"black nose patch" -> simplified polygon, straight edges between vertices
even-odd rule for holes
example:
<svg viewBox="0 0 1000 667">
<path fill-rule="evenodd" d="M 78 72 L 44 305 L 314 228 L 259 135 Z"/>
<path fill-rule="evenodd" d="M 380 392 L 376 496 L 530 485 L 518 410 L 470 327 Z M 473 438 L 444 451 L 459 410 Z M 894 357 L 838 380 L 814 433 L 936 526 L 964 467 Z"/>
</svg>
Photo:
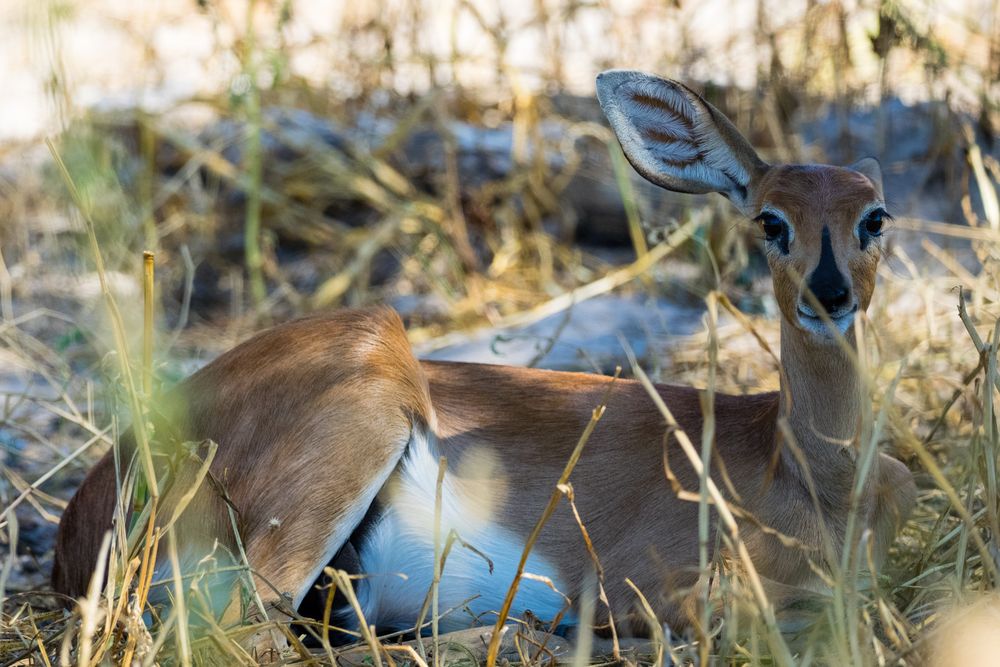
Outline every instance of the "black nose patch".
<svg viewBox="0 0 1000 667">
<path fill-rule="evenodd" d="M 819 263 L 808 280 L 808 288 L 828 313 L 835 313 L 847 305 L 850 291 L 848 282 L 837 266 L 833 251 L 829 227 L 825 225 L 822 232 L 822 239 L 821 254 Z"/>
</svg>

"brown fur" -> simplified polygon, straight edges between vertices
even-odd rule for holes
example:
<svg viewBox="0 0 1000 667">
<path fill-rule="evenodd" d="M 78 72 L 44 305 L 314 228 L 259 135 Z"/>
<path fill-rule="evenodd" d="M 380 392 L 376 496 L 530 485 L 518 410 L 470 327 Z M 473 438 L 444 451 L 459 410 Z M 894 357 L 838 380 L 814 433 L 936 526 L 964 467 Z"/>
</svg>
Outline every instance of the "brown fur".
<svg viewBox="0 0 1000 667">
<path fill-rule="evenodd" d="M 624 581 L 628 576 L 645 592 L 666 622 L 682 625 L 682 599 L 697 576 L 697 503 L 676 498 L 664 474 L 664 421 L 644 388 L 637 381 L 619 380 L 612 390 L 606 413 L 589 440 L 571 479 L 580 512 L 606 571 L 608 599 L 618 612 L 630 612 L 636 597 Z M 449 462 L 461 459 L 463 449 L 484 446 L 498 452 L 511 492 L 498 521 L 526 539 L 552 492 L 552 486 L 607 388 L 609 377 L 475 364 L 424 362 L 422 366 L 430 382 L 432 401 L 438 414 L 440 445 Z M 751 502 L 776 491 L 768 488 L 766 469 L 771 456 L 778 397 L 776 393 L 742 397 L 718 395 L 716 401 L 718 454 L 730 467 L 738 493 Z M 547 525 L 535 549 L 559 568 L 559 580 L 567 583 L 570 596 L 578 595 L 589 561 L 580 530 L 567 504 L 561 505 Z M 702 416 L 698 392 L 692 388 L 660 385 L 658 391 L 692 441 L 700 441 Z M 685 490 L 697 492 L 698 478 L 673 439 L 665 446 L 670 467 Z M 779 562 L 771 566 L 761 552 L 765 574 L 787 580 Z"/>
<path fill-rule="evenodd" d="M 389 474 L 372 463 L 398 458 L 408 441 L 411 428 L 433 422 L 426 384 L 412 355 L 398 316 L 386 308 L 303 319 L 267 330 L 226 353 L 189 378 L 173 394 L 176 403 L 169 412 L 184 417 L 176 426 L 187 440 L 213 439 L 220 445 L 210 471 L 229 496 L 237 515 L 249 560 L 259 575 L 263 596 L 274 590 L 300 596 L 311 582 L 305 581 L 326 552 L 325 535 L 361 501 L 366 488 L 376 485 L 367 502 Z M 109 452 L 88 476 L 64 514 L 57 539 L 53 582 L 55 589 L 75 597 L 84 593 L 94 568 L 101 536 L 108 527 L 116 493 L 113 452 Z M 229 515 L 214 485 L 204 484 L 178 526 L 183 546 L 206 552 L 216 538 L 232 548 Z M 174 499 L 166 497 L 159 516 L 166 517 Z"/>
<path fill-rule="evenodd" d="M 312 583 L 308 576 L 322 557 L 326 537 L 358 497 L 379 462 L 399 458 L 414 422 L 434 422 L 440 446 L 455 470 L 468 447 L 487 447 L 497 454 L 510 492 L 498 521 L 525 538 L 537 519 L 568 456 L 606 390 L 608 377 L 486 365 L 412 361 L 399 320 L 387 311 L 349 311 L 280 326 L 250 340 L 205 367 L 180 387 L 190 409 L 187 437 L 216 439 L 220 451 L 211 469 L 227 491 L 238 514 L 251 565 L 260 573 L 263 590 L 297 594 Z M 636 600 L 624 580 L 630 577 L 649 597 L 664 620 L 676 626 L 685 623 L 684 598 L 697 576 L 697 504 L 676 498 L 664 475 L 664 423 L 644 388 L 636 381 L 618 380 L 605 413 L 572 476 L 578 506 L 605 569 L 611 607 L 625 614 Z M 746 509 L 774 528 L 819 548 L 821 526 L 795 463 L 772 468 L 779 393 L 748 396 L 717 395 L 715 406 L 717 451 Z M 72 501 L 60 525 L 54 582 L 56 589 L 77 596 L 86 589 L 115 496 L 114 464 L 110 453 L 95 468 Z M 558 568 L 571 596 L 579 592 L 589 559 L 577 524 L 565 503 L 556 511 L 535 548 Z M 754 562 L 763 576 L 795 586 L 812 578 L 798 553 L 748 524 L 742 529 Z M 213 535 L 228 542 L 228 518 L 212 487 L 205 485 L 179 530 L 208 549 Z M 691 440 L 700 441 L 702 414 L 696 389 L 661 385 L 657 389 Z M 854 467 L 830 470 L 821 452 L 810 452 L 811 473 L 833 509 L 842 514 Z M 670 467 L 685 490 L 697 491 L 697 477 L 673 439 L 665 446 Z M 878 487 L 885 507 L 893 507 L 900 474 Z M 825 484 L 836 476 L 838 489 Z"/>
<path fill-rule="evenodd" d="M 507 489 L 495 520 L 524 539 L 539 516 L 570 453 L 607 388 L 608 377 L 507 367 L 415 361 L 398 317 L 389 310 L 346 311 L 298 321 L 268 330 L 212 362 L 179 388 L 181 429 L 187 439 L 213 438 L 220 446 L 211 471 L 236 510 L 249 559 L 269 599 L 284 591 L 299 599 L 314 574 L 387 480 L 415 428 L 432 430 L 453 474 L 460 474 L 463 455 L 485 447 L 499 463 L 497 488 Z M 866 163 L 861 171 L 829 166 L 770 166 L 763 163 L 725 117 L 698 97 L 699 127 L 692 139 L 729 158 L 730 191 L 753 216 L 764 204 L 782 210 L 795 232 L 789 254 L 768 253 L 775 291 L 782 315 L 782 384 L 780 393 L 716 397 L 713 476 L 720 488 L 728 488 L 719 471 L 723 462 L 739 505 L 757 521 L 743 521 L 742 533 L 755 566 L 763 576 L 790 586 L 808 585 L 815 578 L 801 549 L 786 547 L 760 524 L 797 539 L 819 563 L 825 533 L 839 552 L 843 539 L 862 419 L 863 385 L 852 359 L 853 331 L 848 329 L 846 346 L 815 338 L 796 318 L 805 280 L 819 263 L 822 229 L 829 226 L 835 260 L 863 311 L 871 299 L 878 257 L 877 243 L 862 249 L 853 234 L 863 209 L 882 198 L 877 169 Z M 630 612 L 636 599 L 624 580 L 629 577 L 650 599 L 662 619 L 676 626 L 686 623 L 686 597 L 697 576 L 697 504 L 678 498 L 664 475 L 665 458 L 684 490 L 697 491 L 697 477 L 644 389 L 634 381 L 619 381 L 572 477 L 579 509 L 606 571 L 607 592 L 615 613 Z M 62 518 L 57 545 L 54 585 L 60 591 L 79 596 L 93 571 L 101 534 L 108 528 L 115 495 L 114 462 L 108 454 L 85 481 Z M 861 504 L 880 559 L 914 501 L 913 477 L 902 464 L 882 454 L 876 461 Z M 555 566 L 571 597 L 578 594 L 590 561 L 570 509 L 562 503 L 535 548 Z M 203 488 L 180 528 L 204 551 L 213 537 L 228 541 L 227 511 L 213 485 Z M 697 390 L 662 385 L 657 389 L 693 442 L 700 441 L 703 416 Z M 644 173 L 654 170 L 633 134 L 622 146 Z M 663 182 L 704 192 L 690 172 L 664 175 Z M 676 84 L 672 84 L 657 94 L 683 105 Z M 780 418 L 787 419 L 793 443 L 776 429 Z M 634 80 L 634 75 L 612 75 L 607 81 Z M 615 104 L 611 88 L 601 103 Z"/>
<path fill-rule="evenodd" d="M 820 239 L 824 226 L 829 227 L 838 268 L 849 277 L 859 298 L 861 311 L 867 309 L 874 286 L 879 255 L 876 243 L 862 251 L 854 232 L 860 215 L 866 206 L 881 199 L 881 187 L 863 174 L 848 168 L 819 165 L 780 165 L 770 167 L 757 175 L 752 183 L 757 210 L 767 204 L 784 212 L 794 228 L 796 242 L 791 245 L 789 255 L 785 256 L 772 252 L 768 255 L 777 301 L 786 322 L 795 322 L 796 305 L 802 299 L 803 281 L 818 265 L 820 254 Z"/>
</svg>

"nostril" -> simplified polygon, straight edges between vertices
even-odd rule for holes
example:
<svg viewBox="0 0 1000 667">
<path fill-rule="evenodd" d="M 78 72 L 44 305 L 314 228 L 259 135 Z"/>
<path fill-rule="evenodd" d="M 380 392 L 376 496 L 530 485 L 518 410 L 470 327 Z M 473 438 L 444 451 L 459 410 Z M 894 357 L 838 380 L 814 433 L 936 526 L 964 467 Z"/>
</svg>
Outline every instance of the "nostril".
<svg viewBox="0 0 1000 667">
<path fill-rule="evenodd" d="M 849 292 L 846 288 L 837 286 L 816 293 L 817 299 L 828 313 L 832 313 L 847 305 L 849 297 Z"/>
</svg>

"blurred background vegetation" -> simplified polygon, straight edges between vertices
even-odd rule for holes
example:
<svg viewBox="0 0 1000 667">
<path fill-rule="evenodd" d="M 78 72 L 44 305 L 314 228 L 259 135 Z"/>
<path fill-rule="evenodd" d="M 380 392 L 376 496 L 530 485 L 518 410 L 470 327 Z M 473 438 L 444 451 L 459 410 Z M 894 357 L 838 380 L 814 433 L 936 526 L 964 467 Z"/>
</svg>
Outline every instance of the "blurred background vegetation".
<svg viewBox="0 0 1000 667">
<path fill-rule="evenodd" d="M 906 660 L 944 597 L 994 586 L 969 535 L 982 530 L 993 546 L 997 516 L 996 430 L 993 414 L 1000 227 L 996 185 L 1000 177 L 1000 17 L 997 0 L 506 0 L 163 0 L 13 0 L 0 7 L 0 443 L 5 450 L 0 495 L 5 507 L 0 584 L 6 621 L 24 620 L 25 602 L 51 609 L 52 599 L 25 594 L 46 587 L 55 523 L 66 500 L 127 414 L 111 330 L 85 220 L 91 220 L 109 284 L 137 352 L 141 335 L 141 252 L 157 253 L 157 382 L 168 385 L 252 332 L 303 313 L 384 302 L 401 311 L 418 354 L 607 372 L 623 360 L 620 332 L 659 379 L 703 385 L 707 366 L 702 298 L 714 289 L 728 295 L 772 344 L 777 340 L 776 313 L 756 230 L 724 201 L 659 192 L 631 173 L 593 98 L 593 77 L 604 68 L 642 69 L 687 82 L 729 115 L 768 161 L 848 163 L 869 154 L 881 159 L 893 223 L 874 307 L 876 395 L 903 368 L 883 444 L 919 473 L 922 504 L 893 557 L 894 576 L 880 608 L 899 632 L 869 633 L 870 650 Z M 776 365 L 738 320 L 721 320 L 720 388 L 737 393 L 777 388 Z M 955 314 L 959 284 L 969 297 L 968 327 Z M 23 633 L 2 645 L 15 653 L 28 645 Z M 59 466 L 37 491 L 24 490 Z"/>
</svg>

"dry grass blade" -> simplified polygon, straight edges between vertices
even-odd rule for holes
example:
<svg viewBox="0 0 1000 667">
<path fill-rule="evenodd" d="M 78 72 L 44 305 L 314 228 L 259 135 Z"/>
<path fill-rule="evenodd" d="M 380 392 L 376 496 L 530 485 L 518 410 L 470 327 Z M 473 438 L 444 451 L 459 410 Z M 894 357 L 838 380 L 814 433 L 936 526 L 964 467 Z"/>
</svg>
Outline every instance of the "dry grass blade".
<svg viewBox="0 0 1000 667">
<path fill-rule="evenodd" d="M 970 125 L 966 124 L 963 127 L 963 133 L 968 146 L 966 153 L 967 160 L 972 169 L 982 202 L 987 223 L 990 229 L 994 232 L 1000 233 L 1000 202 L 995 188 L 988 175 L 984 164 L 981 150 L 975 140 L 975 134 Z"/>
<path fill-rule="evenodd" d="M 603 585 L 596 581 L 593 573 L 588 572 L 582 588 L 583 592 L 579 597 L 579 621 L 575 647 L 572 660 L 573 667 L 585 667 L 590 661 L 592 657 L 593 631 L 596 604 L 595 597 L 592 592 L 596 584 L 600 585 L 600 595 L 604 596 Z M 620 649 L 616 631 L 612 620 L 611 626 L 613 633 L 613 649 L 616 660 L 620 660 Z M 588 551 L 593 552 L 592 546 L 588 544 Z M 574 505 L 574 514 L 578 517 L 578 513 Z M 589 543 L 589 539 L 585 540 Z"/>
<path fill-rule="evenodd" d="M 148 486 L 154 500 L 159 494 L 149 441 L 147 436 L 144 413 L 135 384 L 129 359 L 127 340 L 121 315 L 114 297 L 109 286 L 94 223 L 87 205 L 76 186 L 71 175 L 53 142 L 47 139 L 46 144 L 64 182 L 85 223 L 97 273 L 112 325 L 121 374 L 125 381 L 126 391 L 135 421 L 134 425 L 135 435 Z"/>
<path fill-rule="evenodd" d="M 168 529 L 166 533 L 169 562 L 171 566 L 174 586 L 173 612 L 177 618 L 176 626 L 177 652 L 181 664 L 185 667 L 189 667 L 192 663 L 191 650 L 189 634 L 189 621 L 185 591 L 179 557 L 178 558 L 176 531 Z"/>
<path fill-rule="evenodd" d="M 266 619 L 267 615 L 267 610 L 260 595 L 255 578 L 246 553 L 240 533 L 237 520 L 236 513 L 231 503 L 227 502 L 227 509 L 230 521 L 230 526 L 237 548 L 245 577 L 245 584 L 251 595 L 253 601 L 259 614 Z"/>
<path fill-rule="evenodd" d="M 793 661 L 787 645 L 779 631 L 773 608 L 768 599 L 757 571 L 751 560 L 745 545 L 739 535 L 739 528 L 728 506 L 711 477 L 706 477 L 705 481 L 707 489 L 737 551 L 737 556 L 750 581 L 751 589 L 768 631 L 771 650 L 775 652 L 774 659 L 781 665 L 792 665 Z M 687 457 L 694 470 L 701 476 L 703 469 L 702 462 L 688 437 L 677 422 L 648 377 L 638 364 L 631 349 L 626 349 L 633 371 L 666 421 L 669 429 Z"/>
<path fill-rule="evenodd" d="M 85 452 L 89 449 L 96 443 L 103 441 L 112 427 L 108 426 L 95 435 L 49 470 L 18 495 L 4 510 L 0 517 L 5 519 L 13 512 L 16 507 L 33 493 L 37 489 Z"/>
<path fill-rule="evenodd" d="M 374 631 L 373 626 L 369 626 L 356 596 L 350 577 L 346 572 L 327 567 L 323 571 L 333 581 L 337 588 L 346 599 L 356 616 L 361 634 L 368 646 L 373 664 L 377 667 L 381 667 L 382 663 L 380 649 L 382 648 Z"/>
<path fill-rule="evenodd" d="M 350 263 L 339 273 L 325 280 L 317 289 L 312 299 L 313 308 L 320 309 L 327 307 L 337 302 L 350 287 L 354 280 L 370 262 L 377 252 L 383 248 L 393 237 L 399 229 L 399 221 L 394 218 L 389 218 L 377 226 L 375 230 L 364 240 L 356 250 Z"/>
<path fill-rule="evenodd" d="M 154 331 L 154 312 L 155 264 L 154 254 L 146 250 L 143 254 L 143 350 L 142 381 L 144 395 L 147 401 L 152 398 Z"/>
<path fill-rule="evenodd" d="M 387 652 L 399 652 L 408 656 L 419 667 L 428 667 L 427 663 L 421 657 L 412 646 L 405 646 L 388 645 L 381 647 Z M 435 659 L 437 659 L 437 653 L 435 650 Z"/>
<path fill-rule="evenodd" d="M 604 570 L 577 508 L 572 484 L 568 482 L 560 487 L 569 502 L 575 520 L 581 532 L 585 546 L 594 566 L 599 594 L 599 598 L 606 608 L 608 613 L 608 620 L 612 641 L 612 655 L 615 660 L 621 660 L 619 640 L 611 606 L 605 590 L 604 579 Z M 587 623 L 581 623 L 583 628 L 587 627 Z M 590 614 L 593 615 L 593 609 Z"/>
<path fill-rule="evenodd" d="M 29 615 L 31 626 L 34 631 L 35 642 L 38 650 L 38 655 L 45 667 L 53 667 L 46 648 L 44 635 L 38 630 L 34 615 L 29 608 Z"/>
<path fill-rule="evenodd" d="M 199 467 L 192 479 L 189 486 L 181 494 L 175 489 L 170 490 L 175 493 L 179 493 L 173 506 L 173 510 L 168 520 L 161 529 L 164 533 L 168 532 L 184 512 L 208 477 L 212 463 L 218 450 L 218 444 L 211 440 L 201 442 L 197 448 L 198 452 L 204 447 L 206 451 L 205 455 L 200 461 Z"/>
<path fill-rule="evenodd" d="M 648 251 L 648 247 L 641 223 L 635 195 L 630 181 L 631 169 L 616 139 L 611 139 L 608 144 L 614 170 L 615 180 L 620 191 L 626 214 L 630 236 L 638 258 L 642 258 Z"/>
<path fill-rule="evenodd" d="M 81 667 L 89 667 L 94 649 L 94 642 L 99 639 L 95 636 L 101 616 L 99 607 L 108 554 L 111 546 L 111 533 L 106 533 L 103 537 L 97 561 L 98 565 L 91 579 L 86 596 L 80 601 L 79 608 L 81 621 L 77 640 L 78 650 L 77 664 Z"/>
<path fill-rule="evenodd" d="M 7 586 L 14 563 L 16 557 L 19 531 L 19 523 L 15 514 L 11 514 L 7 521 L 7 540 L 9 551 L 7 558 L 5 558 L 0 572 L 0 603 L 6 602 L 6 596 Z"/>
<path fill-rule="evenodd" d="M 487 667 L 492 667 L 496 664 L 502 629 L 506 622 L 530 553 L 548 519 L 554 511 L 562 495 L 560 486 L 566 484 L 591 434 L 605 412 L 608 397 L 621 370 L 619 367 L 609 382 L 601 403 L 594 409 L 590 420 L 569 458 L 544 511 L 526 540 L 514 578 L 507 592 L 491 637 L 486 660 Z"/>
<path fill-rule="evenodd" d="M 636 594 L 638 598 L 652 636 L 655 649 L 655 656 L 654 667 L 662 667 L 664 660 L 665 647 L 669 646 L 663 627 L 645 596 L 635 585 L 630 579 L 625 579 L 626 583 Z M 674 664 L 674 657 L 671 655 L 671 663 Z"/>
<path fill-rule="evenodd" d="M 715 399 L 718 353 L 718 338 L 717 334 L 718 314 L 718 301 L 712 292 L 706 300 L 707 311 L 705 319 L 708 331 L 708 380 L 706 389 L 699 396 L 703 418 L 702 433 L 701 469 L 699 475 L 698 522 L 699 585 L 700 593 L 698 602 L 700 607 L 697 623 L 695 627 L 699 645 L 699 659 L 703 665 L 709 661 L 710 644 L 707 633 L 710 623 L 712 611 L 709 601 L 709 587 L 707 583 L 712 578 L 708 556 L 710 536 L 709 494 L 707 482 L 715 443 Z"/>
<path fill-rule="evenodd" d="M 901 229 L 925 232 L 948 237 L 985 241 L 995 243 L 1000 242 L 1000 233 L 991 229 L 969 227 L 923 219 L 902 216 L 894 218 L 893 225 Z"/>
<path fill-rule="evenodd" d="M 443 488 L 447 467 L 447 459 L 443 456 L 439 458 L 437 478 L 435 488 L 434 525 L 434 576 L 432 584 L 432 633 L 434 649 L 434 666 L 439 667 L 439 612 L 439 599 L 440 583 L 443 565 L 441 534 L 441 520 L 443 497 Z M 422 622 L 422 618 L 418 620 L 417 626 Z"/>
</svg>

